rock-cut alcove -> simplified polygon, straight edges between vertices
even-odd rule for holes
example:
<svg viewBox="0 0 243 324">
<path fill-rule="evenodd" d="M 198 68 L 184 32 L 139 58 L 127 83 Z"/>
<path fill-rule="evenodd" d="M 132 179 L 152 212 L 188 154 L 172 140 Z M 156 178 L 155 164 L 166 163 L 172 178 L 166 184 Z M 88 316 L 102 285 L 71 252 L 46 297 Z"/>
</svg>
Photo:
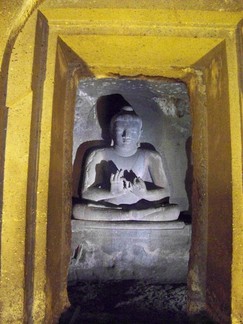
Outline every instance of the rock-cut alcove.
<svg viewBox="0 0 243 324">
<path fill-rule="evenodd" d="M 188 93 L 185 83 L 167 80 L 121 79 L 96 79 L 88 78 L 80 81 L 77 91 L 73 137 L 73 196 L 78 197 L 80 174 L 83 155 L 88 148 L 97 145 L 105 145 L 110 144 L 109 121 L 114 114 L 125 104 L 130 104 L 142 119 L 143 123 L 143 130 L 141 139 L 141 143 L 149 145 L 157 150 L 162 156 L 169 179 L 171 190 L 171 202 L 179 204 L 182 211 L 186 211 L 190 209 L 190 200 L 192 168 L 191 153 L 191 122 Z"/>
<path fill-rule="evenodd" d="M 109 146 L 111 142 L 109 124 L 111 119 L 123 106 L 131 105 L 135 111 L 142 119 L 143 129 L 140 141 L 140 147 L 157 151 L 161 155 L 170 188 L 170 203 L 178 205 L 181 212 L 178 220 L 170 222 L 103 222 L 72 220 L 72 255 L 68 279 L 69 289 L 75 296 L 75 286 L 85 281 L 92 283 L 98 281 L 106 283 L 116 280 L 124 282 L 128 280 L 143 280 L 157 284 L 186 284 L 187 277 L 191 232 L 190 222 L 191 212 L 192 163 L 191 156 L 191 120 L 188 94 L 186 85 L 182 82 L 168 79 L 122 78 L 107 78 L 101 79 L 87 78 L 80 80 L 77 89 L 73 135 L 73 201 L 74 205 L 80 198 L 80 191 L 84 175 L 84 162 L 87 151 L 94 147 Z"/>
</svg>

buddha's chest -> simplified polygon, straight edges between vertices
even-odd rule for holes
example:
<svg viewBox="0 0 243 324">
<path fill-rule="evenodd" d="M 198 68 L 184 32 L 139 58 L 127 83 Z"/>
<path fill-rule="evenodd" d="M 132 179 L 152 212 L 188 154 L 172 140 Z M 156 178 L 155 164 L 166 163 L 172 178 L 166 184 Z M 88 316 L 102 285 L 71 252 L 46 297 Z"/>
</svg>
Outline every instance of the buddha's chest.
<svg viewBox="0 0 243 324">
<path fill-rule="evenodd" d="M 109 178 L 111 174 L 115 174 L 117 171 L 122 169 L 124 172 L 124 178 L 129 181 L 133 181 L 135 177 L 136 178 L 139 177 L 144 178 L 145 176 L 148 172 L 148 167 L 147 167 L 145 159 L 144 160 L 143 155 L 138 153 L 130 157 L 113 156 L 111 160 L 111 157 L 108 158 L 106 163 L 103 164 L 103 171 L 105 175 L 105 176 Z"/>
</svg>

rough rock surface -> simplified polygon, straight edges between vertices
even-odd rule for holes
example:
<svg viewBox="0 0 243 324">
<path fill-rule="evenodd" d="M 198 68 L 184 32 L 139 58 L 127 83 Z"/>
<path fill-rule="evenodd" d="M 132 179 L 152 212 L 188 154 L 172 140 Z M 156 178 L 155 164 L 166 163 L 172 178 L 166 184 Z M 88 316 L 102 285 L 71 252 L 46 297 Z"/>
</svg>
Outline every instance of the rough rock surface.
<svg viewBox="0 0 243 324">
<path fill-rule="evenodd" d="M 128 281 L 82 282 L 77 285 L 68 288 L 69 298 L 72 306 L 63 314 L 60 320 L 60 324 L 97 323 L 128 323 L 132 324 L 141 323 L 171 323 L 175 324 L 184 323 L 213 323 L 203 315 L 193 318 L 189 318 L 186 313 L 187 289 L 185 284 L 181 284 L 173 285 L 169 284 L 165 285 L 157 284 L 153 284 L 142 281 L 126 280 Z"/>
</svg>

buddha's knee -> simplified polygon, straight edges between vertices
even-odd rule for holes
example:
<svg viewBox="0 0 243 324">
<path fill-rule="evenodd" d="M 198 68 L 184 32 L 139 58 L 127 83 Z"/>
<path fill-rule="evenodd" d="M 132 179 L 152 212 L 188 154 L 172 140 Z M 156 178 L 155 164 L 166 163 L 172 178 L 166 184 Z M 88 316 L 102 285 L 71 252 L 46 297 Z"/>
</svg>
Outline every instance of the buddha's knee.
<svg viewBox="0 0 243 324">
<path fill-rule="evenodd" d="M 85 210 L 85 205 L 80 204 L 76 204 L 75 206 L 74 204 L 73 211 L 73 218 L 76 219 L 83 219 Z"/>
<path fill-rule="evenodd" d="M 180 213 L 180 209 L 179 209 L 178 205 L 173 204 L 166 206 L 164 209 L 164 213 L 167 220 L 174 220 L 178 219 Z"/>
</svg>

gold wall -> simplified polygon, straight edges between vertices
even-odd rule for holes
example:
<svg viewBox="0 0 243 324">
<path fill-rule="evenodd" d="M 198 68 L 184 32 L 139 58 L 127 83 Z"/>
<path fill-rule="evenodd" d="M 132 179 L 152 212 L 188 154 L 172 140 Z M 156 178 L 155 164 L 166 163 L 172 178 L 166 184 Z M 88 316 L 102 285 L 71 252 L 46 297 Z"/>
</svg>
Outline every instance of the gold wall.
<svg viewBox="0 0 243 324">
<path fill-rule="evenodd" d="M 169 77 L 182 80 L 187 83 L 190 93 L 193 124 L 193 155 L 194 163 L 193 206 L 193 236 L 188 278 L 189 298 L 188 308 L 191 313 L 206 310 L 217 320 L 223 322 L 243 323 L 243 210 L 242 187 L 242 70 L 243 6 L 241 1 L 183 1 L 123 1 L 82 1 L 68 0 L 64 2 L 56 0 L 37 1 L 31 0 L 5 1 L 1 2 L 1 29 L 0 130 L 0 147 L 1 151 L 0 174 L 1 224 L 1 323 L 43 322 L 48 323 L 55 322 L 67 303 L 66 288 L 66 275 L 70 251 L 71 175 L 71 158 L 73 111 L 76 87 L 79 79 L 86 76 L 105 77 Z"/>
</svg>

